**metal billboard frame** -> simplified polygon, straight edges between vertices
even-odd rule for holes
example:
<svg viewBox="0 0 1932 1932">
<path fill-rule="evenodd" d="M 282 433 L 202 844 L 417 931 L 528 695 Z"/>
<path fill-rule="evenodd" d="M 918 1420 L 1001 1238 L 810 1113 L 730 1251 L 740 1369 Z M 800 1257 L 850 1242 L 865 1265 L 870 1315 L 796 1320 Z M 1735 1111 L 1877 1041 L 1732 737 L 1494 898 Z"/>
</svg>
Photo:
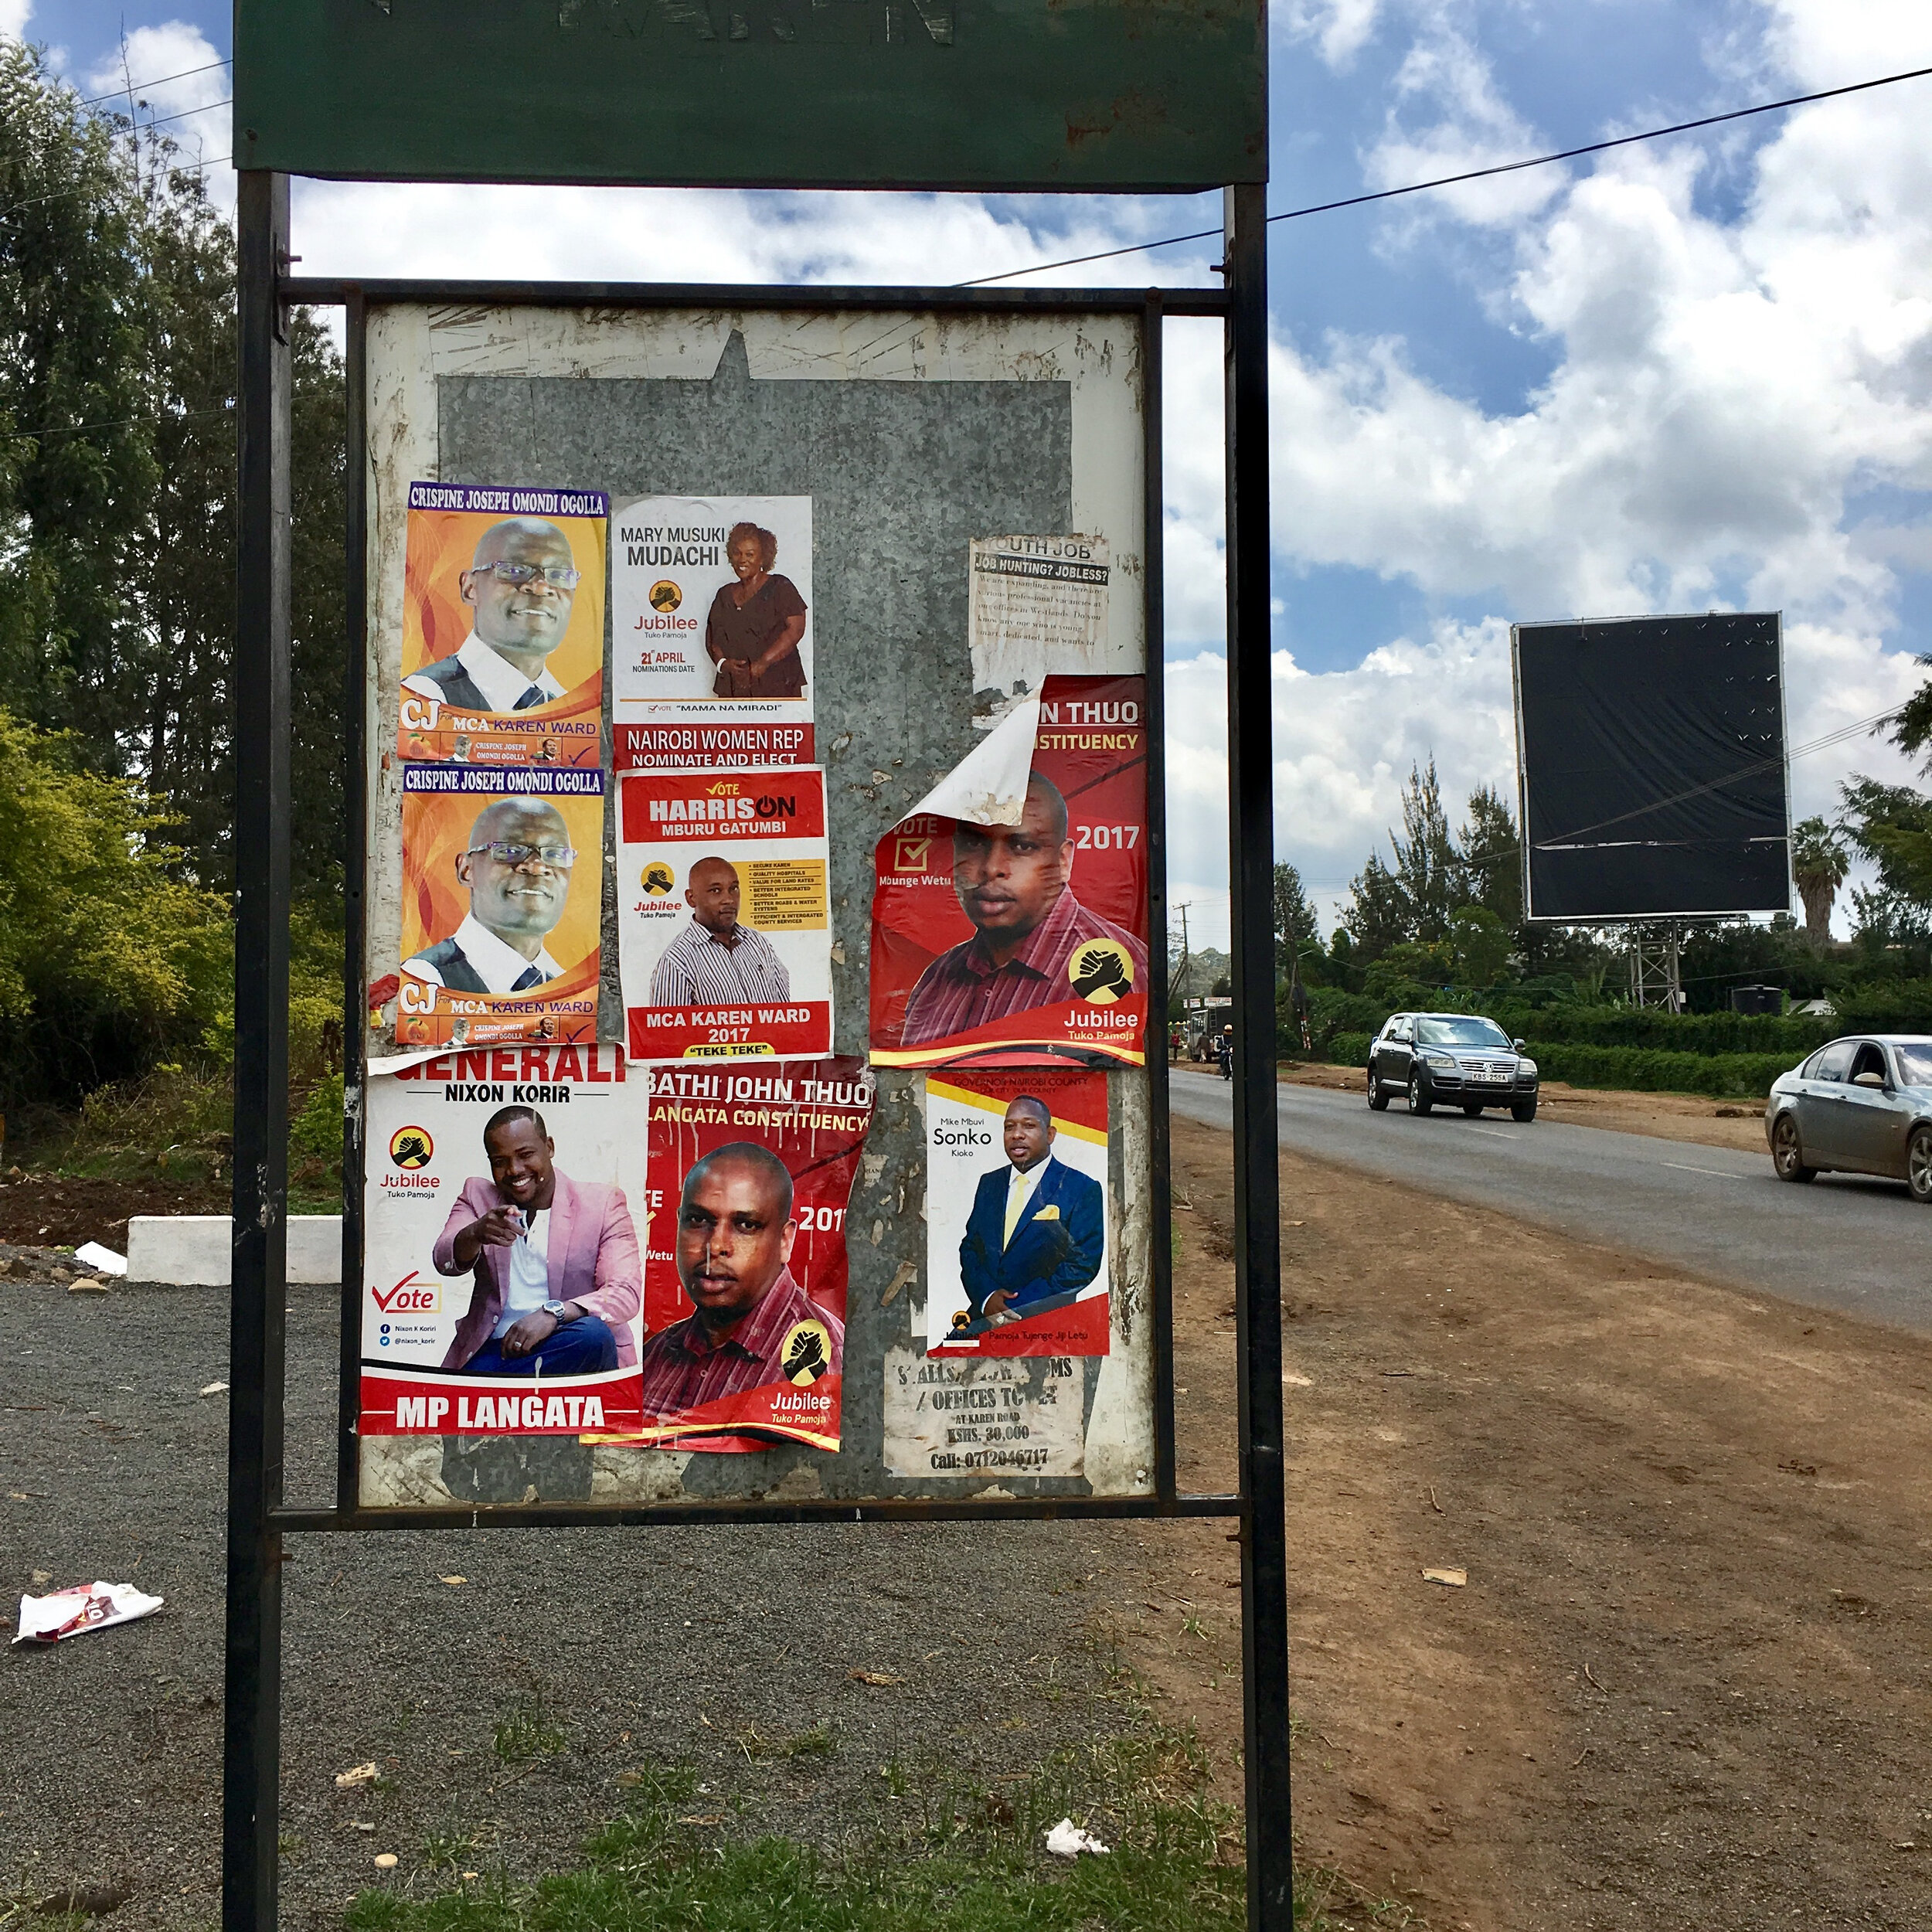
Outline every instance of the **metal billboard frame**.
<svg viewBox="0 0 1932 1932">
<path fill-rule="evenodd" d="M 281 1574 L 284 1537 L 305 1532 L 684 1524 L 1234 1518 L 1241 1553 L 1249 1922 L 1252 1932 L 1292 1932 L 1287 1608 L 1272 924 L 1264 189 L 1249 184 L 1225 190 L 1225 288 L 1219 291 L 723 287 L 713 284 L 352 282 L 291 276 L 289 176 L 240 172 L 238 216 L 240 526 L 237 573 L 236 1048 L 222 1919 L 224 1932 L 269 1932 L 278 1922 Z M 362 681 L 366 623 L 364 318 L 371 303 L 389 301 L 672 309 L 912 309 L 956 314 L 1116 312 L 1142 317 L 1148 351 L 1145 420 L 1149 736 L 1155 1491 L 1150 1495 L 361 1508 L 357 1499 L 354 1379 L 360 1369 L 362 957 L 366 801 Z M 1226 403 L 1229 753 L 1235 1006 L 1241 1022 L 1234 1066 L 1240 1487 L 1233 1494 L 1185 1494 L 1177 1488 L 1173 1396 L 1167 1103 L 1160 330 L 1166 316 L 1219 318 L 1223 326 Z M 340 306 L 346 311 L 351 399 L 348 417 L 349 653 L 344 699 L 349 838 L 345 962 L 345 1253 L 335 1505 L 292 1508 L 284 1501 L 290 832 L 290 310 L 298 305 Z"/>
</svg>

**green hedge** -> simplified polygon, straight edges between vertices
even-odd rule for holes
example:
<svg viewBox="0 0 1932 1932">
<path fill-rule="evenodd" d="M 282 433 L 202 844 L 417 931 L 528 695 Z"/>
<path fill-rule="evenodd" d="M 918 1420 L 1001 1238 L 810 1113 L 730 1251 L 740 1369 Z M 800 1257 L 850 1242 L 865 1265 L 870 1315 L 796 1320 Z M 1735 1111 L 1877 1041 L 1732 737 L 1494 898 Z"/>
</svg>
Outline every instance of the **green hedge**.
<svg viewBox="0 0 1932 1932">
<path fill-rule="evenodd" d="M 1768 1093 L 1771 1082 L 1795 1064 L 1798 1056 L 1778 1054 L 1701 1054 L 1626 1047 L 1590 1046 L 1532 1039 L 1528 1047 L 1543 1077 L 1582 1087 L 1640 1091 L 1668 1091 L 1725 1097 L 1761 1097 Z M 1372 1035 L 1347 1030 L 1335 1033 L 1329 1044 L 1328 1059 L 1335 1065 L 1366 1067 Z"/>
<path fill-rule="evenodd" d="M 1833 992 L 1832 998 L 1838 1015 L 1832 1025 L 1836 1032 L 1932 1033 L 1932 981 L 1920 980 L 1872 985 Z"/>
<path fill-rule="evenodd" d="M 1796 1063 L 1797 1056 L 1759 1053 L 1699 1054 L 1624 1047 L 1596 1047 L 1531 1042 L 1529 1049 L 1543 1077 L 1583 1087 L 1644 1091 L 1670 1091 L 1723 1097 L 1764 1097 L 1774 1081 Z"/>
</svg>

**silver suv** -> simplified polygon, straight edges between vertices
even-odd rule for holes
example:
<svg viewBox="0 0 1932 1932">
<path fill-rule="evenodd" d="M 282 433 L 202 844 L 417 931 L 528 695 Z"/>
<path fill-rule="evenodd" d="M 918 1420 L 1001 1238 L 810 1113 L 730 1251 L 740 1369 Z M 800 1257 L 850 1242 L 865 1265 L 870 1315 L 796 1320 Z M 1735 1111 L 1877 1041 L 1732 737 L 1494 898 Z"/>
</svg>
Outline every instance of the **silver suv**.
<svg viewBox="0 0 1932 1932">
<path fill-rule="evenodd" d="M 1405 1094 L 1410 1113 L 1427 1115 L 1437 1104 L 1458 1106 L 1472 1117 L 1488 1107 L 1508 1107 L 1515 1121 L 1527 1124 L 1536 1117 L 1539 1088 L 1538 1066 L 1523 1054 L 1523 1041 L 1511 1039 L 1489 1019 L 1474 1015 L 1411 1012 L 1393 1015 L 1371 1045 L 1366 1073 L 1367 1104 L 1375 1111 L 1386 1110 L 1393 1094 Z"/>
</svg>

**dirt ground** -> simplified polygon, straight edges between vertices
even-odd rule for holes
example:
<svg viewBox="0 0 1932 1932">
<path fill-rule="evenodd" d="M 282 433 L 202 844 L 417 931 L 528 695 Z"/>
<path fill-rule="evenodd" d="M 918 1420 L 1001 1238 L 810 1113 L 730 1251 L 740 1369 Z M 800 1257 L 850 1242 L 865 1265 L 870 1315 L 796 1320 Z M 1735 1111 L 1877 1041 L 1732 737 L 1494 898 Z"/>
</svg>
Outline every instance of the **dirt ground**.
<svg viewBox="0 0 1932 1932">
<path fill-rule="evenodd" d="M 1762 1103 L 1747 1100 L 1718 1100 L 1700 1096 L 1578 1088 L 1558 1082 L 1545 1082 L 1540 1090 L 1539 1107 L 1545 1117 L 1566 1124 L 1584 1125 L 1759 1153 L 1767 1151 Z M 1361 1091 L 1365 1076 L 1357 1070 L 1316 1063 L 1288 1063 L 1278 1069 L 1279 1079 L 1353 1093 Z"/>
<path fill-rule="evenodd" d="M 1433 1927 L 1490 1932 L 1923 1927 L 1932 1923 L 1932 1736 L 1927 1726 L 1932 1344 L 1764 1297 L 1755 1298 L 1296 1156 L 1282 1159 L 1297 1838 L 1304 1860 L 1333 1866 Z M 1121 1603 L 1130 1657 L 1183 1717 L 1232 1757 L 1241 1723 L 1236 1552 L 1220 1525 L 1145 1531 L 1143 1586 Z M 1232 1481 L 1233 1338 L 1229 1136 L 1176 1117 L 1178 1410 L 1186 1479 L 1219 1488 Z M 1467 1571 L 1462 1588 L 1424 1580 L 1435 1566 Z"/>
<path fill-rule="evenodd" d="M 73 1247 L 92 1240 L 124 1253 L 130 1216 L 226 1213 L 231 1203 L 229 1188 L 201 1182 L 173 1184 L 164 1180 L 133 1182 L 121 1180 L 62 1176 L 12 1170 L 0 1177 L 0 1243 Z"/>
</svg>

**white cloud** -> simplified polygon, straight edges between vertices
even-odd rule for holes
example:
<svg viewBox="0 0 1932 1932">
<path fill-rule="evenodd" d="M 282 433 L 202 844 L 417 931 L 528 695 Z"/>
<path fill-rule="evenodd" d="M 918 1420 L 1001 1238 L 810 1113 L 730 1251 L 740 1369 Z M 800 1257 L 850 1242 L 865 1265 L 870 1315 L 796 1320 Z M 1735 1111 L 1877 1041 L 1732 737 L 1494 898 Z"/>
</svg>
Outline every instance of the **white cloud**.
<svg viewBox="0 0 1932 1932">
<path fill-rule="evenodd" d="M 101 111 L 124 113 L 144 127 L 152 122 L 176 145 L 185 161 L 220 160 L 225 164 L 230 151 L 230 72 L 215 46 L 193 26 L 176 20 L 130 30 L 114 51 L 87 72 L 80 84 L 88 97 L 119 94 L 121 99 L 101 100 Z M 223 206 L 233 206 L 233 174 L 226 165 L 208 171 L 210 191 Z"/>
<path fill-rule="evenodd" d="M 1375 35 L 1381 10 L 1381 0 L 1290 0 L 1280 14 L 1291 39 L 1312 40 L 1325 63 L 1333 69 L 1345 69 Z"/>
<path fill-rule="evenodd" d="M 1912 493 L 1932 489 L 1932 138 L 1920 83 L 1793 113 L 1758 152 L 1742 214 L 1722 224 L 1696 204 L 1700 154 L 1691 146 L 1626 151 L 1540 206 L 1436 203 L 1431 218 L 1483 226 L 1515 251 L 1509 320 L 1556 350 L 1554 372 L 1515 410 L 1488 410 L 1419 375 L 1402 340 L 1336 335 L 1313 347 L 1277 340 L 1270 375 L 1276 568 L 1352 566 L 1495 614 L 1389 641 L 1352 668 L 1311 676 L 1283 653 L 1274 657 L 1277 837 L 1332 918 L 1338 889 L 1387 835 L 1410 764 L 1434 754 L 1454 806 L 1481 780 L 1513 790 L 1507 620 L 1742 606 L 1785 611 L 1787 723 L 1794 750 L 1896 705 L 1920 681 L 1908 650 L 1889 643 L 1904 572 L 1932 566 L 1932 516 Z M 1932 25 L 1923 8 L 1774 0 L 1757 57 L 1779 84 L 1824 85 L 1932 61 Z M 1170 668 L 1170 795 L 1175 877 L 1206 894 L 1226 879 L 1220 658 Z M 1432 22 L 1403 69 L 1409 97 L 1440 113 L 1437 132 L 1383 143 L 1372 163 L 1383 180 L 1526 141 L 1475 55 Z M 1864 732 L 1794 762 L 1793 814 L 1832 813 L 1848 772 L 1905 777 L 1897 753 Z M 1205 442 L 1169 453 L 1180 546 L 1200 560 L 1218 537 L 1218 448 Z M 1214 612 L 1171 590 L 1171 634 L 1213 641 Z M 1859 497 L 1890 485 L 1886 519 L 1861 522 Z"/>
<path fill-rule="evenodd" d="M 17 39 L 22 38 L 33 11 L 32 0 L 0 0 L 0 33 Z"/>
</svg>

